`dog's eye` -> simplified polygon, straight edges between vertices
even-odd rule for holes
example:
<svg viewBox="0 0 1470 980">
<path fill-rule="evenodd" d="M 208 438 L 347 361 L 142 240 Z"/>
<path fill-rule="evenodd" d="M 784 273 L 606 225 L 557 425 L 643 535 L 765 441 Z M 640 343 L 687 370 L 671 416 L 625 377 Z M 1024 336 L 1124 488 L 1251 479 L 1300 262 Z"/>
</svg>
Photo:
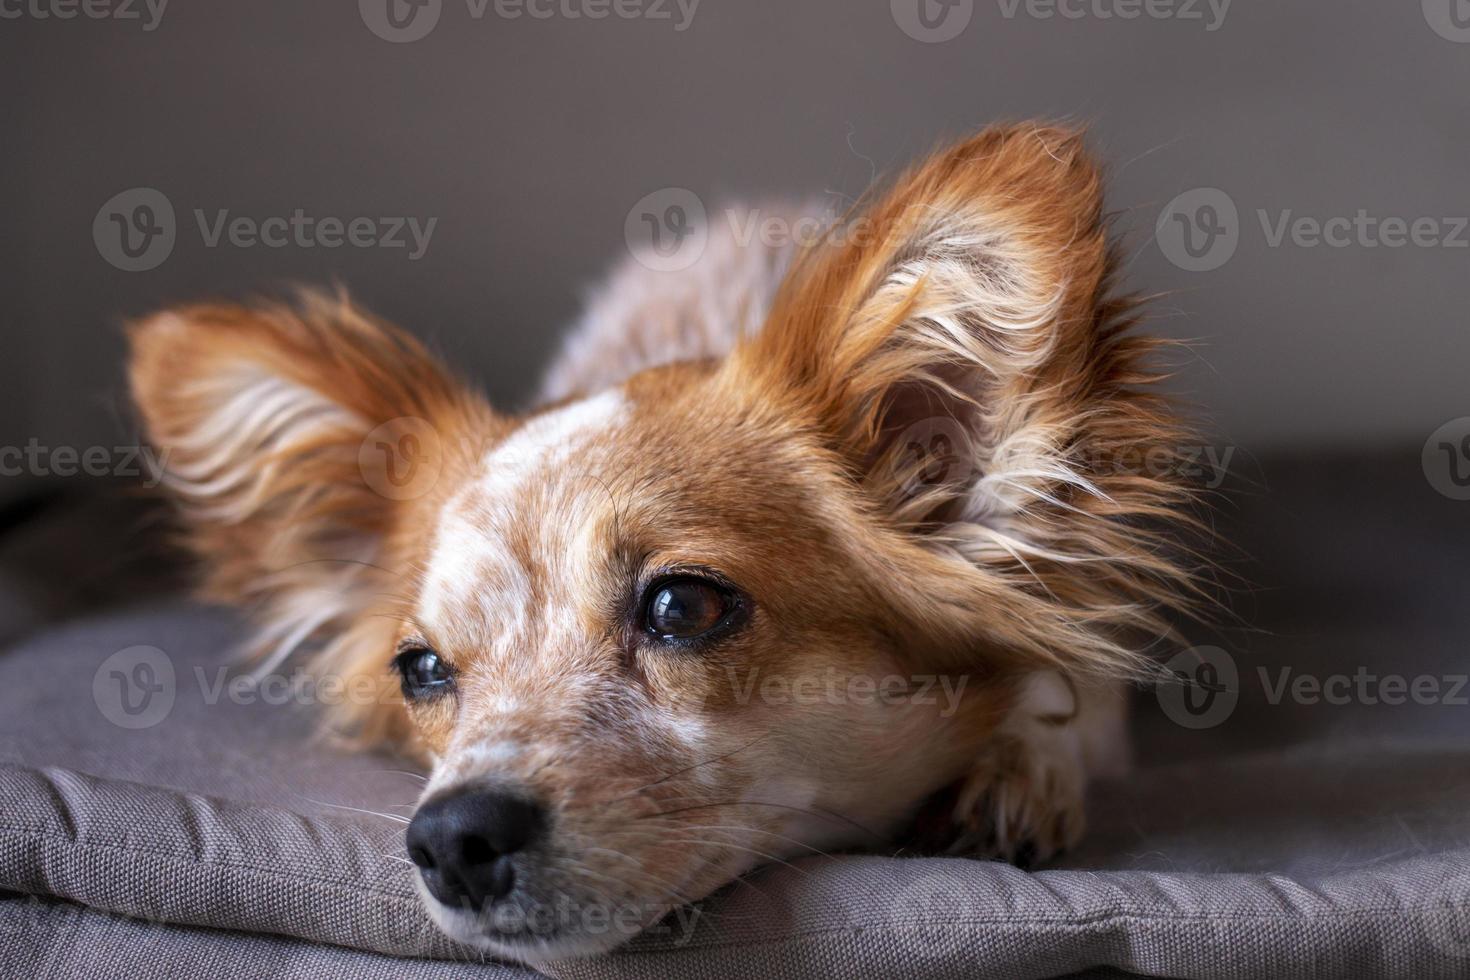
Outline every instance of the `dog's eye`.
<svg viewBox="0 0 1470 980">
<path fill-rule="evenodd" d="M 426 648 L 411 648 L 403 651 L 395 658 L 394 665 L 401 677 L 403 694 L 407 699 L 416 700 L 434 696 L 446 692 L 452 681 L 452 673 L 447 663 L 434 651 Z"/>
<path fill-rule="evenodd" d="M 694 577 L 682 577 L 658 582 L 648 590 L 644 611 L 644 624 L 646 631 L 661 640 L 689 640 L 702 636 L 727 623 L 740 604 L 730 591 L 714 583 Z"/>
</svg>

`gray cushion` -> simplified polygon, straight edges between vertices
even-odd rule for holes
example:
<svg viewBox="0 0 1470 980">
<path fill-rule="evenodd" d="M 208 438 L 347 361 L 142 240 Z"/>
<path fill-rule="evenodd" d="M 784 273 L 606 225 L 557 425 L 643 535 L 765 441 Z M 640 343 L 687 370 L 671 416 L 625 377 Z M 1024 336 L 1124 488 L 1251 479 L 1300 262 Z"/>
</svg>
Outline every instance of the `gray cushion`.
<svg viewBox="0 0 1470 980">
<path fill-rule="evenodd" d="M 851 856 L 806 859 L 758 872 L 611 957 L 558 964 L 551 972 L 566 977 L 870 975 L 1040 977 L 1105 967 L 1164 976 L 1470 976 L 1470 762 L 1464 702 L 1448 695 L 1467 669 L 1469 540 L 1463 505 L 1437 496 L 1423 483 L 1416 456 L 1383 464 L 1276 470 L 1271 507 L 1257 503 L 1246 524 L 1259 531 L 1259 579 L 1242 612 L 1262 629 L 1224 640 L 1240 677 L 1235 708 L 1208 728 L 1183 728 L 1145 691 L 1136 728 L 1143 767 L 1127 783 L 1096 788 L 1090 835 L 1081 849 L 1037 873 L 980 861 Z M 174 975 L 239 954 L 277 975 L 439 976 L 438 962 L 460 973 L 517 976 L 525 970 L 488 963 L 439 937 L 415 902 L 400 836 L 418 785 L 396 760 L 352 755 L 313 740 L 311 709 L 210 697 L 238 622 L 221 613 L 177 603 L 52 629 L 0 656 L 0 889 L 66 900 L 18 905 L 0 900 L 0 975 Z M 1282 669 L 1318 677 L 1359 672 L 1440 678 L 1439 704 L 1329 703 L 1271 696 Z M 165 651 L 174 686 L 123 711 L 112 670 L 136 677 L 139 644 Z"/>
<path fill-rule="evenodd" d="M 698 920 L 676 919 L 615 956 L 557 965 L 566 977 L 771 975 L 849 969 L 920 976 L 1049 976 L 1101 965 L 1161 975 L 1463 975 L 1470 967 L 1470 854 L 1461 843 L 1470 781 L 1444 786 L 1447 774 L 1467 772 L 1462 748 L 1423 741 L 1372 748 L 1350 745 L 1147 769 L 1130 786 L 1104 788 L 1092 842 L 1063 867 L 1028 873 L 1001 864 L 951 859 L 817 858 L 761 872 L 706 902 Z M 397 820 L 359 812 L 404 813 L 418 784 L 394 760 L 346 754 L 311 739 L 309 709 L 209 698 L 224 649 L 238 625 L 228 616 L 182 605 L 60 629 L 0 657 L 0 887 L 149 920 L 277 934 L 401 957 L 474 957 L 438 936 L 414 900 Z M 174 672 L 172 705 L 123 728 L 108 683 L 93 684 L 108 657 L 139 644 L 165 651 Z"/>
<path fill-rule="evenodd" d="M 509 975 L 511 971 L 441 960 L 410 960 L 271 935 L 188 927 L 150 919 L 106 913 L 88 907 L 47 898 L 0 894 L 0 969 L 6 977 L 83 977 L 89 980 L 178 980 L 182 977 L 206 977 L 212 980 L 258 980 L 265 977 L 309 977 L 313 980 L 450 980 L 455 977 Z"/>
</svg>

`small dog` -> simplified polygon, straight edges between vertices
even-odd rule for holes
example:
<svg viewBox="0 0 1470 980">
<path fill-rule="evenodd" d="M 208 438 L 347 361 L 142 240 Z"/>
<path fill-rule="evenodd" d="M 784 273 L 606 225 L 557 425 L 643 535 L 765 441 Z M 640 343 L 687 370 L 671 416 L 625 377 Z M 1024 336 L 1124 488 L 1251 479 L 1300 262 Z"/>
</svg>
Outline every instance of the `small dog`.
<svg viewBox="0 0 1470 980">
<path fill-rule="evenodd" d="M 1170 629 L 1164 613 L 1196 588 L 1171 539 L 1188 521 L 1192 490 L 1167 467 L 1116 464 L 1187 443 L 1148 363 L 1158 342 L 1131 333 L 1134 304 L 1114 296 L 1099 176 L 1075 131 L 1031 124 L 993 128 L 936 154 L 804 245 L 746 241 L 716 226 L 692 269 L 664 273 L 629 260 L 598 293 L 546 382 L 544 407 L 520 418 L 496 412 L 406 334 L 370 318 L 339 297 L 309 296 L 298 306 L 196 306 L 158 314 L 131 327 L 131 388 L 206 573 L 206 595 L 252 608 L 262 624 L 258 644 L 266 669 L 308 644 L 321 670 L 362 683 L 345 719 L 364 739 L 420 754 L 432 770 L 406 839 L 425 907 L 448 935 L 500 955 L 533 963 L 602 951 L 767 861 L 839 848 L 879 849 L 907 842 L 1018 861 L 1044 859 L 1079 839 L 1087 779 L 1125 769 L 1124 685 Z M 604 912 L 545 917 L 548 907 Z"/>
</svg>

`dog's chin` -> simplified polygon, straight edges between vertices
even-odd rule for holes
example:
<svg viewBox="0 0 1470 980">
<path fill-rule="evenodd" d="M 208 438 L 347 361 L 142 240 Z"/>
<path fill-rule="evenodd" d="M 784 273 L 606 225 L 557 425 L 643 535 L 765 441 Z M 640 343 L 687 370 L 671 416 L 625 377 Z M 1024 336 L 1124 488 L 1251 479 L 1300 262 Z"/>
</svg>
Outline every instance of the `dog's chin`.
<svg viewBox="0 0 1470 980">
<path fill-rule="evenodd" d="M 415 881 L 419 896 L 434 923 L 448 938 L 505 960 L 519 961 L 533 966 L 558 960 L 592 956 L 612 952 L 664 917 L 673 906 L 657 906 L 646 909 L 600 909 L 608 914 L 587 915 L 575 902 L 545 903 L 539 915 L 527 910 L 527 903 L 514 895 L 482 913 L 449 907 L 432 896 L 416 874 Z"/>
<path fill-rule="evenodd" d="M 441 905 L 436 908 L 431 907 L 431 916 L 448 937 L 463 944 L 485 952 L 498 959 L 519 962 L 534 966 L 547 964 L 553 961 L 593 956 L 610 952 L 627 942 L 633 936 L 616 934 L 593 935 L 570 932 L 562 934 L 556 932 L 544 933 L 530 929 L 519 932 L 502 932 L 486 926 L 478 915 L 460 910 L 452 910 Z"/>
</svg>

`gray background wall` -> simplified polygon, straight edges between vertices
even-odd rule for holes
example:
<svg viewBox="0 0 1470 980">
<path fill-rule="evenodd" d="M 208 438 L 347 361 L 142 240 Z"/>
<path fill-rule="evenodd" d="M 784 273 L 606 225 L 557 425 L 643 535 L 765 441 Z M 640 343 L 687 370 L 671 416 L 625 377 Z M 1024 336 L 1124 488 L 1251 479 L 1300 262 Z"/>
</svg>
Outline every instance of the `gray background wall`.
<svg viewBox="0 0 1470 980">
<path fill-rule="evenodd" d="M 111 444 L 121 431 L 119 319 L 182 299 L 339 280 L 376 310 L 425 335 L 509 406 L 525 398 L 586 284 L 622 252 L 627 212 L 648 192 L 679 185 L 714 203 L 734 196 L 826 192 L 849 197 L 938 141 L 1003 117 L 1053 116 L 1088 121 L 1113 175 L 1111 201 L 1128 236 L 1130 285 L 1169 296 L 1155 304 L 1152 330 L 1203 342 L 1178 385 L 1213 415 L 1220 440 L 1252 450 L 1311 445 L 1418 445 L 1445 420 L 1468 414 L 1470 248 L 1271 245 L 1257 215 L 1441 218 L 1470 215 L 1470 29 L 1453 41 L 1452 3 L 1470 24 L 1466 0 L 1234 0 L 1220 23 L 1204 1 L 1180 0 L 1204 19 L 1100 17 L 1131 0 L 1073 0 L 1076 20 L 1003 0 L 962 0 L 950 16 L 970 19 L 956 38 L 931 44 L 909 37 L 913 0 L 811 3 L 701 0 L 685 30 L 671 0 L 669 18 L 499 17 L 494 0 L 478 19 L 466 0 L 443 0 L 434 30 L 410 44 L 383 41 L 349 0 L 234 3 L 172 0 L 153 30 L 141 0 L 138 20 L 38 17 L 52 0 L 3 0 L 1 24 L 0 283 L 0 444 Z M 193 209 L 237 215 L 404 216 L 439 220 L 422 259 L 391 248 L 206 247 Z M 142 185 L 162 192 L 178 214 L 174 251 L 151 271 L 125 272 L 105 262 L 93 240 L 93 218 L 113 194 Z M 1152 239 L 1160 210 L 1179 194 L 1201 186 L 1224 190 L 1240 212 L 1235 256 L 1212 272 L 1179 269 Z"/>
</svg>

